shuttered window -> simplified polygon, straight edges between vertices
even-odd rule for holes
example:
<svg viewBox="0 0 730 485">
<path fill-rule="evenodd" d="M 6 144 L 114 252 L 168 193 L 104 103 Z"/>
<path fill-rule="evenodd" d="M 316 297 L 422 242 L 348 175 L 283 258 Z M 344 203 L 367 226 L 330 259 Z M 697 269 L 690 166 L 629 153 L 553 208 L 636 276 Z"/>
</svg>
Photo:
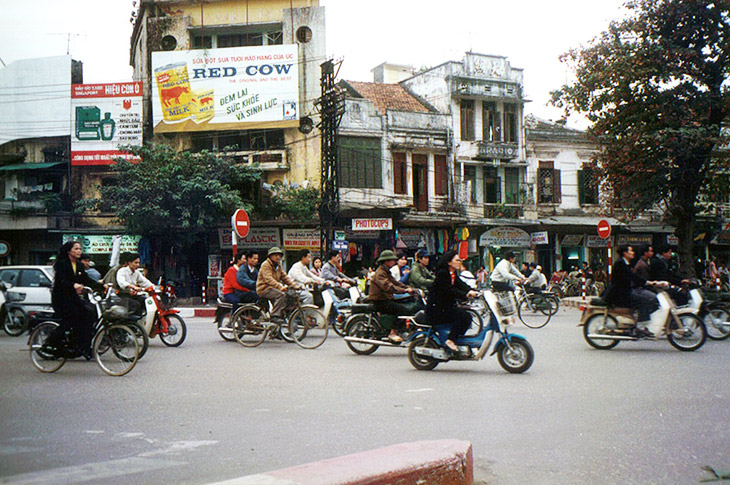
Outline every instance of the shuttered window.
<svg viewBox="0 0 730 485">
<path fill-rule="evenodd" d="M 446 155 L 434 155 L 435 183 L 435 195 L 440 196 L 447 195 L 448 187 L 448 168 Z"/>
<path fill-rule="evenodd" d="M 347 137 L 339 137 L 338 142 L 339 170 L 339 186 L 346 188 L 382 188 L 382 167 L 381 140 L 377 138 Z"/>
<path fill-rule="evenodd" d="M 578 181 L 579 201 L 580 205 L 598 204 L 598 187 L 597 172 L 595 167 L 590 165 L 584 165 L 582 170 L 578 170 Z"/>
<path fill-rule="evenodd" d="M 553 161 L 540 161 L 538 171 L 538 203 L 553 204 L 559 204 L 561 200 L 561 185 L 560 170 L 555 169 Z"/>
<path fill-rule="evenodd" d="M 407 174 L 406 153 L 402 152 L 393 152 L 393 169 L 394 191 L 395 194 L 407 194 Z"/>
</svg>

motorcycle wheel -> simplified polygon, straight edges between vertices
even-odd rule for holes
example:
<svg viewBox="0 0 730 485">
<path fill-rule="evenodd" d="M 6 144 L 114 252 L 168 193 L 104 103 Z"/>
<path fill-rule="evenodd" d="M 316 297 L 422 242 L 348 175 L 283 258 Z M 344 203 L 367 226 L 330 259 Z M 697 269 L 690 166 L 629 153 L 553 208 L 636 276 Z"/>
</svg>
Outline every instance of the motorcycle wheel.
<svg viewBox="0 0 730 485">
<path fill-rule="evenodd" d="M 217 326 L 220 337 L 226 341 L 234 341 L 235 337 L 233 333 L 233 320 L 231 316 L 231 312 L 227 312 L 219 316 L 216 321 Z M 231 331 L 222 331 L 222 329 L 228 329 Z"/>
<path fill-rule="evenodd" d="M 347 321 L 346 315 L 343 315 L 339 322 L 337 317 L 332 318 L 330 326 L 332 327 L 336 334 L 342 337 L 346 335 L 345 329 L 345 325 Z M 333 313 L 331 310 L 331 314 Z"/>
<path fill-rule="evenodd" d="M 233 335 L 236 341 L 245 347 L 255 347 L 261 344 L 266 338 L 269 331 L 268 327 L 264 323 L 265 318 L 262 311 L 256 304 L 239 307 L 233 320 Z"/>
<path fill-rule="evenodd" d="M 145 330 L 139 323 L 135 322 L 126 322 L 125 325 L 129 327 L 135 335 L 138 344 L 139 350 L 137 360 L 141 359 L 145 354 L 149 346 L 149 338 Z"/>
<path fill-rule="evenodd" d="M 531 346 L 526 340 L 519 338 L 513 336 L 510 341 L 511 349 L 506 345 L 502 345 L 497 355 L 499 362 L 503 369 L 510 373 L 522 373 L 528 370 L 532 365 L 534 358 L 534 352 Z"/>
<path fill-rule="evenodd" d="M 377 339 L 375 329 L 372 325 L 368 323 L 368 316 L 364 314 L 352 318 L 347 325 L 346 332 L 346 336 L 373 339 Z M 373 353 L 378 349 L 379 345 L 346 341 L 346 344 L 350 350 L 359 355 L 369 355 Z"/>
<path fill-rule="evenodd" d="M 7 309 L 3 323 L 3 329 L 8 335 L 17 337 L 23 334 L 27 327 L 28 321 L 28 316 L 24 309 L 17 306 L 15 306 Z"/>
<path fill-rule="evenodd" d="M 708 338 L 715 340 L 724 340 L 730 337 L 730 325 L 727 324 L 730 322 L 730 312 L 722 308 L 715 308 L 709 310 L 704 316 L 703 321 L 705 324 Z"/>
<path fill-rule="evenodd" d="M 66 361 L 66 357 L 57 357 L 41 350 L 43 345 L 58 325 L 56 322 L 44 322 L 37 325 L 31 334 L 29 339 L 30 355 L 33 365 L 42 372 L 47 373 L 51 373 L 56 371 L 62 367 Z"/>
<path fill-rule="evenodd" d="M 606 325 L 604 325 L 604 315 L 598 314 L 590 317 L 583 327 L 583 331 L 584 337 L 587 343 L 596 349 L 605 350 L 612 349 L 621 342 L 619 340 L 611 339 L 593 339 L 588 335 L 606 333 Z M 606 324 L 610 325 L 614 329 L 618 328 L 618 323 L 616 319 L 610 315 L 606 317 Z"/>
<path fill-rule="evenodd" d="M 416 353 L 416 347 L 436 348 L 435 349 L 439 348 L 435 341 L 425 335 L 421 335 L 412 340 L 408 348 L 408 357 L 409 361 L 414 368 L 418 370 L 423 370 L 425 371 L 434 369 L 440 362 L 426 356 L 421 356 Z"/>
<path fill-rule="evenodd" d="M 172 347 L 180 346 L 184 342 L 186 335 L 186 326 L 184 320 L 178 314 L 167 315 L 168 323 L 168 332 L 164 334 L 163 333 L 159 333 L 160 338 L 165 345 Z"/>
<path fill-rule="evenodd" d="M 674 321 L 670 323 L 669 331 L 667 336 L 670 344 L 679 350 L 684 351 L 693 351 L 698 349 L 705 343 L 707 336 L 707 331 L 705 325 L 700 318 L 693 314 L 683 314 L 678 317 L 681 327 Z"/>
</svg>

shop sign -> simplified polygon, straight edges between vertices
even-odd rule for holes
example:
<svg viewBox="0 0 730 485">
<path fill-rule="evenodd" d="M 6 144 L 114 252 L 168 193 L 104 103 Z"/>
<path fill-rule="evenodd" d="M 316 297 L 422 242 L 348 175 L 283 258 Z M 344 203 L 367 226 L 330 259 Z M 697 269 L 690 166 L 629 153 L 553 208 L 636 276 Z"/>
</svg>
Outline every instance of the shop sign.
<svg viewBox="0 0 730 485">
<path fill-rule="evenodd" d="M 114 235 L 91 235 L 69 234 L 64 234 L 62 238 L 63 243 L 73 240 L 81 243 L 83 253 L 94 254 L 112 254 Z M 141 236 L 134 236 L 122 235 L 121 240 L 120 252 L 132 252 L 136 253 L 138 250 L 138 246 Z"/>
<path fill-rule="evenodd" d="M 332 249 L 336 250 L 343 251 L 348 249 L 348 242 L 346 241 L 332 241 Z"/>
<path fill-rule="evenodd" d="M 605 239 L 600 236 L 594 235 L 587 235 L 585 243 L 586 247 L 591 248 L 607 248 L 609 243 L 614 238 L 610 237 Z"/>
<path fill-rule="evenodd" d="M 538 245 L 547 244 L 549 243 L 548 236 L 548 232 L 546 231 L 538 231 L 540 232 L 531 233 L 531 241 L 532 245 Z"/>
<path fill-rule="evenodd" d="M 512 227 L 501 227 L 491 229 L 482 234 L 479 240 L 479 245 L 483 247 L 486 246 L 513 247 L 530 247 L 531 243 L 531 239 L 530 234 L 521 229 Z"/>
<path fill-rule="evenodd" d="M 352 230 L 355 231 L 393 230 L 392 218 L 354 218 L 352 221 Z"/>
<path fill-rule="evenodd" d="M 320 229 L 283 229 L 283 247 L 288 250 L 305 249 L 320 249 Z"/>
<path fill-rule="evenodd" d="M 679 245 L 679 241 L 677 236 L 676 235 L 668 234 L 666 237 L 666 241 L 668 245 L 677 246 Z"/>
<path fill-rule="evenodd" d="M 215 255 L 208 255 L 208 277 L 213 278 L 220 277 L 221 275 L 220 260 L 219 256 Z"/>
<path fill-rule="evenodd" d="M 279 234 L 279 228 L 251 228 L 247 237 L 239 240 L 237 246 L 239 250 L 244 249 L 268 249 L 274 246 L 281 247 L 281 240 Z M 219 243 L 221 248 L 232 248 L 232 231 L 229 229 L 219 228 L 218 232 L 219 236 Z"/>
<path fill-rule="evenodd" d="M 398 229 L 398 236 L 408 248 L 423 248 L 427 246 L 427 235 L 426 230 L 416 229 Z"/>
<path fill-rule="evenodd" d="M 618 245 L 627 245 L 625 244 L 634 245 L 649 245 L 653 244 L 653 237 L 649 234 L 622 234 L 618 236 Z"/>
<path fill-rule="evenodd" d="M 380 231 L 354 231 L 349 228 L 346 232 L 346 237 L 344 238 L 348 241 L 357 241 L 380 240 Z"/>
<path fill-rule="evenodd" d="M 568 247 L 575 247 L 581 245 L 583 239 L 583 235 L 567 234 L 569 235 L 565 235 L 561 243 L 561 246 Z"/>
<path fill-rule="evenodd" d="M 346 240 L 346 235 L 345 231 L 334 231 L 334 240 L 338 241 L 342 241 Z"/>
</svg>

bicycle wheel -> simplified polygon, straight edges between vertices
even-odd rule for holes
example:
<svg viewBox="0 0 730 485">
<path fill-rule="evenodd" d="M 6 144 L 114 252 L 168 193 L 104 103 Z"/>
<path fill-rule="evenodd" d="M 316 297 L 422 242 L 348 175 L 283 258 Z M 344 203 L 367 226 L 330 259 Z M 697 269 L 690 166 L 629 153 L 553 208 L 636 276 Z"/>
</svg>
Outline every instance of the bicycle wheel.
<svg viewBox="0 0 730 485">
<path fill-rule="evenodd" d="M 232 318 L 233 336 L 237 342 L 246 347 L 255 347 L 261 344 L 265 340 L 269 330 L 268 323 L 264 321 L 263 313 L 259 307 L 255 305 L 240 306 Z"/>
<path fill-rule="evenodd" d="M 551 296 L 547 296 L 543 294 L 537 294 L 532 297 L 532 303 L 535 308 L 545 315 L 553 316 L 557 312 L 558 308 L 558 304 L 556 299 Z"/>
<path fill-rule="evenodd" d="M 551 314 L 546 314 L 536 305 L 526 297 L 520 301 L 518 308 L 518 315 L 520 319 L 527 327 L 534 328 L 540 328 L 546 325 L 549 321 L 551 317 Z"/>
<path fill-rule="evenodd" d="M 703 321 L 706 327 L 708 337 L 713 340 L 724 340 L 730 337 L 730 312 L 722 308 L 715 308 L 709 310 L 704 316 Z"/>
<path fill-rule="evenodd" d="M 97 362 L 103 371 L 109 375 L 114 376 L 121 376 L 126 374 L 133 369 L 138 360 L 139 348 L 135 334 L 128 326 L 121 324 L 114 324 L 100 330 L 94 338 L 93 347 L 93 354 Z"/>
<path fill-rule="evenodd" d="M 7 310 L 4 322 L 3 323 L 3 328 L 6 333 L 11 336 L 19 336 L 24 332 L 27 327 L 28 320 L 28 316 L 26 312 L 22 307 L 14 306 Z"/>
<path fill-rule="evenodd" d="M 177 314 L 167 314 L 168 325 L 168 329 L 167 333 L 159 333 L 160 338 L 165 345 L 172 347 L 176 347 L 181 345 L 185 339 L 186 335 L 186 326 L 182 317 Z"/>
<path fill-rule="evenodd" d="M 289 335 L 291 335 L 297 345 L 306 349 L 314 349 L 322 345 L 327 338 L 329 325 L 327 319 L 321 311 L 315 307 L 304 306 L 290 314 L 288 324 Z"/>
<path fill-rule="evenodd" d="M 139 352 L 138 359 L 141 359 L 145 354 L 149 346 L 149 338 L 145 330 L 139 323 L 135 322 L 126 322 L 125 324 L 134 332 L 139 348 Z"/>
<path fill-rule="evenodd" d="M 43 322 L 36 326 L 29 339 L 30 354 L 32 362 L 37 369 L 45 373 L 51 373 L 56 371 L 64 365 L 66 357 L 57 357 L 47 352 L 43 351 L 42 347 L 50 335 L 59 325 L 54 322 Z"/>
</svg>

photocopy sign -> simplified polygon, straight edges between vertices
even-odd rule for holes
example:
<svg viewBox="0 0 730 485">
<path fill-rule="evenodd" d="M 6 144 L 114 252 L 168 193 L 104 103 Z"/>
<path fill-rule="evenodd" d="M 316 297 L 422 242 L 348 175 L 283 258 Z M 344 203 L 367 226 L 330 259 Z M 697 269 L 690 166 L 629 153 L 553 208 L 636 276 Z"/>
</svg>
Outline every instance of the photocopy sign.
<svg viewBox="0 0 730 485">
<path fill-rule="evenodd" d="M 276 45 L 272 46 L 240 47 L 184 51 L 152 52 L 153 85 L 152 90 L 153 120 L 155 132 L 205 131 L 231 129 L 245 129 L 242 125 L 255 123 L 261 127 L 277 127 L 298 126 L 299 112 L 298 68 L 297 45 Z"/>
<path fill-rule="evenodd" d="M 110 165 L 113 158 L 134 158 L 131 154 L 123 153 L 118 150 L 118 145 L 142 145 L 142 82 L 129 82 L 127 83 L 97 84 L 78 84 L 72 85 L 71 99 L 73 124 L 71 138 L 71 164 L 75 166 L 90 165 Z"/>
</svg>

